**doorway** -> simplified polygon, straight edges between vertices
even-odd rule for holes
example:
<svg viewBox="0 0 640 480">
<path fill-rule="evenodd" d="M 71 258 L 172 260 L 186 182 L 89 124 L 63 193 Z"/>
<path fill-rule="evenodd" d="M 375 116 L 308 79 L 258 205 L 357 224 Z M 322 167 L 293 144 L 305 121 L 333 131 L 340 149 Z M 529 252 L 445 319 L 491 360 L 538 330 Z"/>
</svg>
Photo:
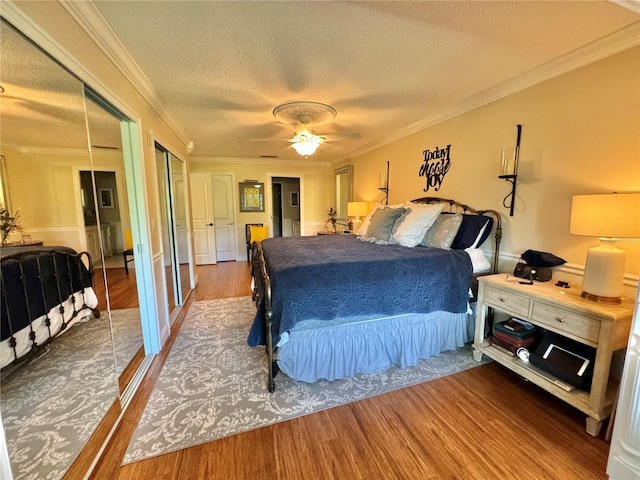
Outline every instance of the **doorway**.
<svg viewBox="0 0 640 480">
<path fill-rule="evenodd" d="M 272 203 L 273 237 L 287 237 L 300 235 L 301 190 L 299 177 L 272 177 Z"/>
<path fill-rule="evenodd" d="M 272 185 L 272 201 L 273 223 L 273 237 L 282 237 L 282 215 L 283 211 L 282 204 L 282 183 L 276 182 L 274 178 L 274 182 Z"/>
</svg>

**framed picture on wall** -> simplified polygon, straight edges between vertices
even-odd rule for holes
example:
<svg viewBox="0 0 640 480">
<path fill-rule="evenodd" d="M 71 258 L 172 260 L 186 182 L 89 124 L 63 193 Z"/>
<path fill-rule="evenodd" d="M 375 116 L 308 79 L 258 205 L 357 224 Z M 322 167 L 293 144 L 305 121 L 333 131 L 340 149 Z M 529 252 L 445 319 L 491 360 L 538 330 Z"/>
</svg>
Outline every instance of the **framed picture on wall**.
<svg viewBox="0 0 640 480">
<path fill-rule="evenodd" d="M 298 207 L 300 206 L 299 201 L 299 192 L 295 191 L 291 191 L 293 192 L 290 192 L 290 199 L 289 206 L 292 207 Z"/>
<path fill-rule="evenodd" d="M 113 196 L 113 189 L 106 189 L 100 188 L 98 194 L 99 192 L 99 197 L 98 197 L 101 208 L 115 208 Z"/>
<path fill-rule="evenodd" d="M 251 181 L 239 182 L 240 206 L 240 212 L 264 212 L 264 183 L 262 183 Z"/>
</svg>

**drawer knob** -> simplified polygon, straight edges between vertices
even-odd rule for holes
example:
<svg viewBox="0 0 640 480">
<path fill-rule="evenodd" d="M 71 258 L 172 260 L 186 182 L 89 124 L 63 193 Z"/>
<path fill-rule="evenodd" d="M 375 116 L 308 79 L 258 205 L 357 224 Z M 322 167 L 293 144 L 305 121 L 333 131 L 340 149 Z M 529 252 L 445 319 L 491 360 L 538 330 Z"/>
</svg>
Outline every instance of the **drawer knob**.
<svg viewBox="0 0 640 480">
<path fill-rule="evenodd" d="M 499 297 L 499 301 L 504 303 L 505 301 L 505 299 L 501 297 Z"/>
<path fill-rule="evenodd" d="M 564 318 L 562 317 L 555 317 L 555 320 L 561 323 L 565 322 L 564 321 Z"/>
</svg>

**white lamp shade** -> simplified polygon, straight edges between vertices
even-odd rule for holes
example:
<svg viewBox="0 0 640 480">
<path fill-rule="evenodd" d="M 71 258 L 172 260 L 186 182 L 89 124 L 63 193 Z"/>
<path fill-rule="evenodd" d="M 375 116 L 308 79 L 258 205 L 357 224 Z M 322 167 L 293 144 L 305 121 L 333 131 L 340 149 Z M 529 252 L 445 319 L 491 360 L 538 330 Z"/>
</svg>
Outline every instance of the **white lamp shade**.
<svg viewBox="0 0 640 480">
<path fill-rule="evenodd" d="M 608 238 L 640 238 L 640 193 L 628 193 L 626 194 L 580 195 L 573 197 L 570 230 L 571 234 Z"/>
<path fill-rule="evenodd" d="M 347 209 L 347 215 L 351 217 L 359 217 L 366 216 L 368 212 L 368 202 L 348 202 Z"/>
</svg>

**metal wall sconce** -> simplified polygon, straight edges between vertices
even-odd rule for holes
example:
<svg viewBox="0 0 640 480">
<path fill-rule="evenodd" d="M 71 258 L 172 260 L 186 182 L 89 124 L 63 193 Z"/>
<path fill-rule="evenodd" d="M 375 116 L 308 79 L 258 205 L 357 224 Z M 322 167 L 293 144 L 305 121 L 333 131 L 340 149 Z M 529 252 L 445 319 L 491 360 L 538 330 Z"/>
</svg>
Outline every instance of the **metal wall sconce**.
<svg viewBox="0 0 640 480">
<path fill-rule="evenodd" d="M 521 139 L 522 125 L 518 124 L 517 127 L 517 137 L 515 150 L 512 156 L 507 153 L 511 149 L 502 149 L 502 163 L 501 174 L 498 178 L 504 179 L 512 184 L 512 190 L 503 200 L 503 207 L 510 209 L 510 216 L 513 216 L 514 212 L 516 188 L 518 169 L 520 144 Z"/>
<path fill-rule="evenodd" d="M 385 195 L 381 202 L 385 205 L 388 205 L 389 181 L 389 160 L 386 163 L 386 172 L 380 172 L 379 177 L 379 190 L 383 192 Z"/>
</svg>

